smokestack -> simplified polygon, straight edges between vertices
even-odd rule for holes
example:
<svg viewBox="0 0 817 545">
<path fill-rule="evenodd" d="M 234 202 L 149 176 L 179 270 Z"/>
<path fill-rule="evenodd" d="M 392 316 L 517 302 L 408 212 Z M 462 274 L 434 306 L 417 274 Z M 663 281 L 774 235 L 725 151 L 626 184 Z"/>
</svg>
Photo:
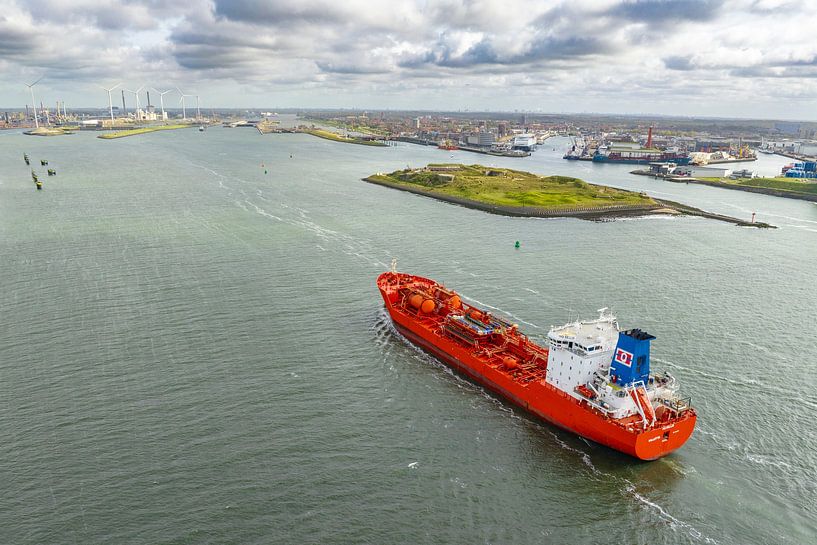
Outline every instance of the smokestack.
<svg viewBox="0 0 817 545">
<path fill-rule="evenodd" d="M 149 108 L 151 106 L 150 102 L 150 98 L 149 91 L 147 91 L 147 107 Z"/>
<path fill-rule="evenodd" d="M 121 92 L 123 108 L 123 115 L 127 115 L 127 110 L 126 108 L 124 91 L 123 89 Z"/>
</svg>

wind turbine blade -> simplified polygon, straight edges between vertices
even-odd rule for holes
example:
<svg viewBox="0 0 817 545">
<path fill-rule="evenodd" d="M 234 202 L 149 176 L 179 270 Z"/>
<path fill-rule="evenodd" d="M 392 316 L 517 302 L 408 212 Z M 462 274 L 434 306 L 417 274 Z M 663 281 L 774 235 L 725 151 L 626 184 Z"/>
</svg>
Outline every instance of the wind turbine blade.
<svg viewBox="0 0 817 545">
<path fill-rule="evenodd" d="M 41 77 L 31 84 L 30 83 L 29 87 L 33 87 L 35 85 L 45 77 L 45 75 L 44 73 Z"/>
</svg>

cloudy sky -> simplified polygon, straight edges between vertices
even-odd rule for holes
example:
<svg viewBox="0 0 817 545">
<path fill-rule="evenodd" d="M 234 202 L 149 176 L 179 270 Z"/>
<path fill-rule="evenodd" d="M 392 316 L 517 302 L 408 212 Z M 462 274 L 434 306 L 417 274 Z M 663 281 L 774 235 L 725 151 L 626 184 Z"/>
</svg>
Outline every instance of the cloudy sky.
<svg viewBox="0 0 817 545">
<path fill-rule="evenodd" d="M 22 107 L 31 100 L 24 84 L 45 76 L 36 87 L 37 99 L 52 105 L 58 98 L 75 107 L 107 105 L 107 95 L 99 86 L 180 87 L 187 93 L 200 95 L 203 106 L 242 107 L 353 107 L 370 109 L 521 110 L 552 112 L 598 112 L 781 118 L 817 120 L 817 0 L 381 0 L 0 0 L 0 107 Z"/>
</svg>

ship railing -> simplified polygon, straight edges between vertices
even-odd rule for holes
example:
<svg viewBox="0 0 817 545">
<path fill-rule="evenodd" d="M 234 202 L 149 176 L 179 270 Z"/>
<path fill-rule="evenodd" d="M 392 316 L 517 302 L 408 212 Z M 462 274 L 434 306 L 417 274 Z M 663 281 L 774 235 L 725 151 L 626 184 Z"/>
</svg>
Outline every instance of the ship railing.
<svg viewBox="0 0 817 545">
<path fill-rule="evenodd" d="M 612 409 L 606 408 L 594 401 L 590 400 L 586 398 L 583 398 L 588 405 L 592 407 L 606 416 L 611 417 L 614 411 Z"/>
<path fill-rule="evenodd" d="M 661 403 L 668 408 L 674 411 L 679 415 L 688 410 L 692 408 L 690 396 L 682 398 L 670 399 L 661 398 Z"/>
<path fill-rule="evenodd" d="M 614 411 L 613 409 L 610 409 L 603 406 L 598 402 L 591 399 L 578 392 L 581 397 L 580 400 L 589 406 L 606 416 L 611 417 Z M 550 385 L 557 393 L 569 399 L 577 399 L 572 394 L 552 385 Z"/>
</svg>

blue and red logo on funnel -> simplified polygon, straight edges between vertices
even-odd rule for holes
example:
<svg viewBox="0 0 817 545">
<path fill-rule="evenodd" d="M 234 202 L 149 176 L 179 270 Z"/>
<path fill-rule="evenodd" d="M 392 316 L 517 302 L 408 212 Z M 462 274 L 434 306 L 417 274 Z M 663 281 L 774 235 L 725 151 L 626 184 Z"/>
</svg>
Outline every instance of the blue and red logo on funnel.
<svg viewBox="0 0 817 545">
<path fill-rule="evenodd" d="M 627 367 L 631 367 L 633 358 L 633 354 L 620 348 L 617 348 L 615 356 L 615 361 Z"/>
</svg>

